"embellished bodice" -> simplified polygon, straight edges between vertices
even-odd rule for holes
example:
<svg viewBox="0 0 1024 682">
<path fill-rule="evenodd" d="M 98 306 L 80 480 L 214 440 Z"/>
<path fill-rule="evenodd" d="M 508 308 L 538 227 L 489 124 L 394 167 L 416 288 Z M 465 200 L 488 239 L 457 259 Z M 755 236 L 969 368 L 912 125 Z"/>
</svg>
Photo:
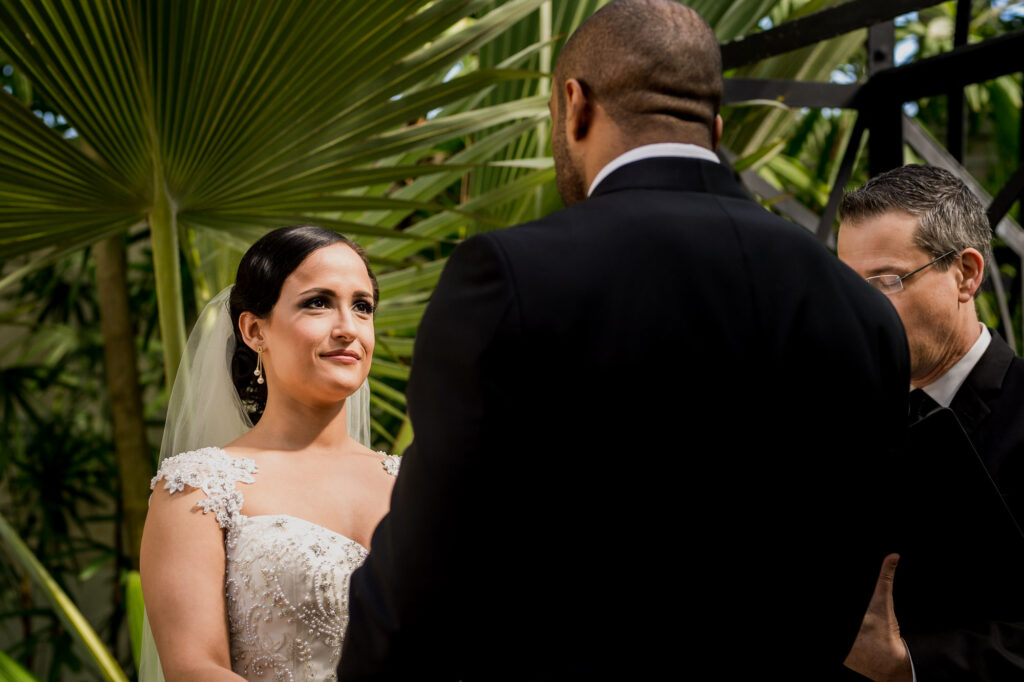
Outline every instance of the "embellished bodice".
<svg viewBox="0 0 1024 682">
<path fill-rule="evenodd" d="M 164 479 L 164 487 L 172 493 L 183 490 L 185 486 L 201 489 L 207 496 L 196 504 L 206 513 L 213 513 L 225 534 L 226 573 L 225 584 L 233 671 L 248 680 L 303 681 L 335 680 L 341 645 L 348 620 L 348 590 L 350 574 L 365 560 L 368 550 L 354 540 L 311 522 L 281 513 L 248 517 L 242 514 L 243 496 L 238 484 L 253 482 L 258 467 L 252 459 L 230 456 L 218 448 L 205 448 L 165 459 L 152 482 L 151 489 Z M 391 475 L 397 474 L 399 457 L 382 454 L 382 467 Z"/>
</svg>

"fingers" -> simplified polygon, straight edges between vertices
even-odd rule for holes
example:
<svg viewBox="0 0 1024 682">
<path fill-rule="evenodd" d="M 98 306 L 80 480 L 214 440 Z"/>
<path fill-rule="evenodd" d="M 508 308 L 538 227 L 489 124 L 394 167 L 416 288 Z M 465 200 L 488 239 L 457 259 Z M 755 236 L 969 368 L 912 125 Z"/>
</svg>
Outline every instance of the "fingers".
<svg viewBox="0 0 1024 682">
<path fill-rule="evenodd" d="M 884 558 L 872 601 L 872 605 L 880 605 L 884 610 L 884 619 L 888 626 L 888 629 L 898 637 L 900 632 L 894 608 L 893 593 L 894 577 L 899 555 L 894 553 L 888 555 Z"/>
<path fill-rule="evenodd" d="M 886 622 L 895 622 L 893 603 L 893 589 L 895 569 L 899 559 L 899 554 L 889 554 L 884 558 L 878 578 L 868 608 L 868 614 L 872 614 Z"/>
<path fill-rule="evenodd" d="M 895 570 L 900 557 L 896 554 L 889 554 L 884 558 L 872 597 L 857 637 L 844 663 L 845 666 L 871 679 L 880 680 L 912 679 L 912 670 L 908 650 L 901 637 L 893 605 L 893 589 Z"/>
<path fill-rule="evenodd" d="M 894 580 L 895 570 L 899 559 L 899 555 L 894 553 L 886 556 L 883 560 L 881 568 L 876 584 L 872 600 L 872 602 L 878 601 L 891 600 Z"/>
<path fill-rule="evenodd" d="M 900 557 L 899 554 L 894 553 L 886 556 L 883 561 L 876 589 L 883 587 L 891 594 L 894 581 L 894 574 Z"/>
</svg>

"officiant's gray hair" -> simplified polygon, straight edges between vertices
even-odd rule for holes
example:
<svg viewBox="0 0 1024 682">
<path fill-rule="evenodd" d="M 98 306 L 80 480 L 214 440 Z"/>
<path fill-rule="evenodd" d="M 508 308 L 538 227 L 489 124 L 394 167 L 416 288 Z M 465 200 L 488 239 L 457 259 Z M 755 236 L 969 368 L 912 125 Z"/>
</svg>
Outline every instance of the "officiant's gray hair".
<svg viewBox="0 0 1024 682">
<path fill-rule="evenodd" d="M 844 195 L 840 207 L 840 220 L 855 227 L 861 221 L 877 217 L 892 211 L 900 211 L 918 218 L 918 226 L 914 235 L 914 244 L 936 258 L 950 251 L 960 252 L 967 248 L 975 248 L 988 264 L 991 260 L 991 231 L 985 208 L 969 188 L 958 178 L 947 170 L 937 167 L 909 164 L 883 173 L 871 179 L 861 187 Z M 937 269 L 946 271 L 955 259 L 944 259 L 934 264 Z"/>
</svg>

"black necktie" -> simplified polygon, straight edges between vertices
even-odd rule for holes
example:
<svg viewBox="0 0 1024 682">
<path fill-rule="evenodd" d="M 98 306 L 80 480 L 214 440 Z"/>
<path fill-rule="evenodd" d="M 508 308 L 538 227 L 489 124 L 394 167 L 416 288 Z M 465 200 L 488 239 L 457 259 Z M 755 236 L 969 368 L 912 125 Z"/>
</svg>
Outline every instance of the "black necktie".
<svg viewBox="0 0 1024 682">
<path fill-rule="evenodd" d="M 913 424 L 920 420 L 939 407 L 939 404 L 921 389 L 914 389 L 909 396 L 909 401 L 908 424 Z"/>
</svg>

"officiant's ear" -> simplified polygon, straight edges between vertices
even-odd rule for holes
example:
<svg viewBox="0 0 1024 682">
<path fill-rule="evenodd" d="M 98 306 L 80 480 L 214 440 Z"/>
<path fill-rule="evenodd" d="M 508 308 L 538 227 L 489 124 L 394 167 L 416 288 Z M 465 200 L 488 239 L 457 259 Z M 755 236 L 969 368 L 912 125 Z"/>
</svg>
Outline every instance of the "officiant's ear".
<svg viewBox="0 0 1024 682">
<path fill-rule="evenodd" d="M 563 119 L 566 126 L 567 139 L 574 141 L 580 141 L 588 134 L 592 120 L 594 103 L 591 95 L 585 83 L 575 78 L 569 78 L 564 82 L 565 94 L 565 110 Z"/>
<path fill-rule="evenodd" d="M 266 347 L 263 331 L 265 320 L 258 317 L 250 311 L 244 311 L 240 314 L 238 323 L 240 332 L 243 340 L 248 347 L 255 351 L 259 347 Z"/>
<path fill-rule="evenodd" d="M 965 303 L 973 299 L 982 282 L 984 270 L 984 260 L 980 252 L 973 248 L 966 248 L 960 255 L 960 273 L 958 287 L 958 298 L 959 302 Z"/>
</svg>

